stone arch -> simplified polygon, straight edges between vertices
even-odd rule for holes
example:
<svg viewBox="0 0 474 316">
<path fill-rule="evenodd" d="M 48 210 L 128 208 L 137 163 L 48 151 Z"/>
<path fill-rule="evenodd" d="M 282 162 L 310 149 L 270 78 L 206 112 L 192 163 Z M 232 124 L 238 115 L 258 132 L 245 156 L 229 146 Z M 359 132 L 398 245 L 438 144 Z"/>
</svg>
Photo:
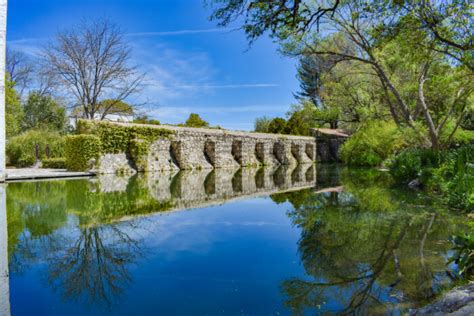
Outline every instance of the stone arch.
<svg viewBox="0 0 474 316">
<path fill-rule="evenodd" d="M 216 158 L 216 144 L 215 142 L 211 140 L 207 140 L 205 143 L 204 148 L 204 155 L 207 161 L 213 166 L 215 166 Z"/>
<path fill-rule="evenodd" d="M 283 142 L 278 141 L 274 143 L 273 148 L 273 153 L 277 161 L 281 164 L 285 164 L 286 162 L 285 156 L 286 156 L 285 150 L 285 146 Z"/>
<path fill-rule="evenodd" d="M 172 141 L 170 144 L 170 155 L 177 166 L 181 169 L 183 169 L 183 167 L 181 163 L 181 142 L 179 141 Z"/>
<path fill-rule="evenodd" d="M 301 156 L 301 145 L 297 143 L 292 142 L 291 145 L 291 152 L 292 156 L 296 159 L 297 162 L 301 162 L 305 159 Z"/>
<path fill-rule="evenodd" d="M 265 146 L 263 142 L 257 142 L 255 145 L 255 156 L 260 163 L 263 164 L 264 164 L 265 160 Z"/>
<path fill-rule="evenodd" d="M 233 157 L 239 164 L 240 165 L 242 165 L 242 140 L 233 140 L 232 144 L 231 153 Z"/>
<path fill-rule="evenodd" d="M 315 154 L 315 144 L 311 143 L 306 143 L 305 147 L 305 151 L 308 157 L 313 161 L 316 159 Z"/>
<path fill-rule="evenodd" d="M 306 182 L 311 182 L 315 181 L 315 169 L 314 165 L 310 165 L 310 167 L 306 170 L 305 175 Z"/>
</svg>

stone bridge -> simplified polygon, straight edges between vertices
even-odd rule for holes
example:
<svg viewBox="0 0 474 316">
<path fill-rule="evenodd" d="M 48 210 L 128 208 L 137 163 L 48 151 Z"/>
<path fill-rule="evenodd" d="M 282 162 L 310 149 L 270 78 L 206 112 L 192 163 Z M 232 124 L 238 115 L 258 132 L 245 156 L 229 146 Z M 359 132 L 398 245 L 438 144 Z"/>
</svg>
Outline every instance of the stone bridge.
<svg viewBox="0 0 474 316">
<path fill-rule="evenodd" d="M 310 164 L 316 161 L 316 137 L 255 133 L 203 128 L 192 128 L 161 125 L 156 128 L 169 130 L 173 132 L 171 136 L 158 139 L 151 144 L 146 161 L 146 170 L 152 172 L 156 171 L 210 169 L 234 169 L 242 167 L 259 166 L 277 166 L 282 165 L 293 166 L 301 164 Z M 131 164 L 127 162 L 124 154 L 106 154 L 100 159 L 99 173 L 105 174 L 112 173 L 119 169 L 134 168 Z M 129 126 L 132 124 L 114 123 L 120 125 Z"/>
</svg>

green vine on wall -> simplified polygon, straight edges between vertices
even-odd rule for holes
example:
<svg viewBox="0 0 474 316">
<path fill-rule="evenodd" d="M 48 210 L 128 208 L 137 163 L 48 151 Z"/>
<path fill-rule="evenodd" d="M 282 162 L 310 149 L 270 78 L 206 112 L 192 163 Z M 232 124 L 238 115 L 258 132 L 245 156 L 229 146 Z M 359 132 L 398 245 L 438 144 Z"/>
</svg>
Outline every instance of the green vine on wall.
<svg viewBox="0 0 474 316">
<path fill-rule="evenodd" d="M 149 152 L 149 147 L 155 140 L 159 139 L 168 138 L 176 132 L 163 128 L 159 128 L 152 126 L 128 125 L 122 125 L 101 121 L 97 121 L 79 120 L 77 124 L 77 133 L 80 134 L 94 135 L 100 139 L 101 147 L 101 154 L 112 153 L 110 154 L 126 153 L 133 161 L 138 171 L 146 171 L 147 163 L 147 156 Z"/>
</svg>

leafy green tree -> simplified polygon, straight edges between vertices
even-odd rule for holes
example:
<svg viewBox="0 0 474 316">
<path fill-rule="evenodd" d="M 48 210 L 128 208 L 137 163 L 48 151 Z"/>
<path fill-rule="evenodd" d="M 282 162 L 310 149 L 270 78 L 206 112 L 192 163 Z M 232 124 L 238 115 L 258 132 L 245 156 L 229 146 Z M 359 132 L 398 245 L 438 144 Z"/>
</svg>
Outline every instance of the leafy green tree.
<svg viewBox="0 0 474 316">
<path fill-rule="evenodd" d="M 320 100 L 320 94 L 322 85 L 321 81 L 321 77 L 324 72 L 323 68 L 322 70 L 323 64 L 318 56 L 302 56 L 299 61 L 299 64 L 297 68 L 297 77 L 300 82 L 300 91 L 294 95 L 299 99 L 305 100 L 309 99 L 315 106 L 321 105 Z"/>
<path fill-rule="evenodd" d="M 159 120 L 153 119 L 148 117 L 148 115 L 138 115 L 133 121 L 134 123 L 143 124 L 159 125 L 161 124 Z"/>
<path fill-rule="evenodd" d="M 348 90 L 346 94 L 341 86 L 334 87 L 347 100 L 353 99 L 353 104 L 361 108 L 347 107 L 358 122 L 367 114 L 373 118 L 382 119 L 389 115 L 399 126 L 406 125 L 415 130 L 417 120 L 425 125 L 430 146 L 436 149 L 444 146 L 448 146 L 472 103 L 473 84 L 472 75 L 472 60 L 474 45 L 472 38 L 472 28 L 474 24 L 472 0 L 436 2 L 374 0 L 370 1 L 331 1 L 327 2 L 287 1 L 272 2 L 260 1 L 234 1 L 226 0 L 217 5 L 213 17 L 225 26 L 243 15 L 243 28 L 251 42 L 268 31 L 273 38 L 279 40 L 285 54 L 297 57 L 314 58 L 317 62 L 332 66 L 344 64 L 351 70 L 348 75 L 350 79 L 366 87 L 361 92 Z M 324 32 L 319 32 L 320 21 L 325 27 Z M 347 86 L 350 82 L 343 79 L 342 83 Z M 332 67 L 319 67 L 318 69 L 332 69 Z M 446 90 L 443 84 L 448 84 Z M 443 103 L 437 101 L 448 100 Z"/>
<path fill-rule="evenodd" d="M 6 130 L 6 134 L 7 138 L 14 136 L 19 134 L 21 130 L 21 124 L 23 117 L 23 112 L 20 99 L 16 91 L 14 82 L 8 80 L 8 76 L 5 82 L 5 114 Z"/>
<path fill-rule="evenodd" d="M 255 132 L 268 133 L 269 131 L 269 127 L 271 120 L 271 119 L 265 116 L 258 118 L 256 118 L 254 125 L 254 130 Z"/>
<path fill-rule="evenodd" d="M 286 124 L 286 120 L 283 118 L 277 117 L 273 119 L 272 119 L 268 127 L 268 132 L 271 133 L 280 134 L 284 134 L 285 132 Z"/>
<path fill-rule="evenodd" d="M 185 126 L 190 127 L 208 127 L 209 125 L 209 123 L 201 118 L 199 115 L 200 114 L 192 113 L 191 113 L 185 123 Z"/>
<path fill-rule="evenodd" d="M 31 92 L 29 95 L 23 107 L 24 113 L 23 127 L 26 129 L 33 129 L 42 128 L 61 131 L 64 129 L 66 122 L 66 112 L 65 107 L 56 101 L 50 96 L 42 95 L 37 92 Z"/>
</svg>

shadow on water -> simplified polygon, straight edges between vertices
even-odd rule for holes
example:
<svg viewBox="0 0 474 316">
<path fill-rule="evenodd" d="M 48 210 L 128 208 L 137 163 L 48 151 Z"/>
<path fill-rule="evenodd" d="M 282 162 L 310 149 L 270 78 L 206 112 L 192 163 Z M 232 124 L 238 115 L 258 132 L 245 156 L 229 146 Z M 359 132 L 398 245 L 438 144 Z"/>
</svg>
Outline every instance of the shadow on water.
<svg viewBox="0 0 474 316">
<path fill-rule="evenodd" d="M 446 238 L 463 226 L 463 218 L 450 213 L 438 205 L 436 201 L 420 193 L 396 188 L 386 174 L 373 170 L 351 170 L 337 166 L 309 166 L 250 169 L 176 172 L 147 174 L 127 178 L 108 175 L 86 180 L 77 180 L 15 183 L 8 185 L 7 199 L 9 264 L 11 274 L 20 275 L 45 262 L 47 267 L 43 277 L 47 284 L 67 302 L 85 303 L 89 306 L 101 306 L 109 309 L 117 303 L 134 281 L 130 270 L 146 258 L 149 252 L 139 232 L 146 229 L 146 220 L 135 220 L 154 213 L 218 205 L 233 200 L 269 195 L 275 204 L 288 203 L 288 216 L 300 235 L 297 247 L 305 276 L 286 277 L 280 285 L 285 304 L 292 313 L 321 312 L 367 314 L 389 313 L 425 303 L 451 282 L 445 273 L 447 255 L 450 245 Z"/>
</svg>

